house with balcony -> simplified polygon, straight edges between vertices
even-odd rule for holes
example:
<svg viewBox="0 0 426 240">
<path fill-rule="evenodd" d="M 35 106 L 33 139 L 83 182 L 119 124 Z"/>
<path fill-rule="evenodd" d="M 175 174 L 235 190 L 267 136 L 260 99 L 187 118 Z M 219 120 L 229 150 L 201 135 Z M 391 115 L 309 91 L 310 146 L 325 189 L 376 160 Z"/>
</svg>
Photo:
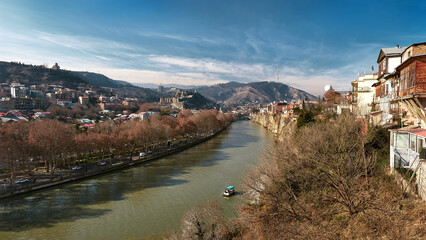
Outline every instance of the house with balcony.
<svg viewBox="0 0 426 240">
<path fill-rule="evenodd" d="M 394 118 L 393 113 L 398 112 L 398 103 L 396 102 L 392 103 L 391 99 L 395 98 L 397 95 L 397 88 L 396 67 L 400 65 L 402 61 L 402 54 L 406 49 L 408 47 L 400 47 L 398 44 L 396 47 L 390 48 L 382 48 L 379 53 L 377 61 L 379 67 L 378 78 L 378 82 L 373 85 L 376 89 L 375 93 L 376 97 L 375 101 L 376 105 L 376 111 L 373 115 L 377 118 L 376 122 L 381 125 L 391 124 Z"/>
<path fill-rule="evenodd" d="M 416 125 L 419 127 L 426 128 L 425 105 L 426 107 L 426 43 L 420 43 L 416 44 L 412 44 L 403 51 L 402 56 L 402 63 L 396 67 L 396 76 L 399 86 L 398 95 L 393 101 L 400 101 L 402 105 L 402 111 L 407 112 L 406 120 L 408 125 Z"/>
</svg>

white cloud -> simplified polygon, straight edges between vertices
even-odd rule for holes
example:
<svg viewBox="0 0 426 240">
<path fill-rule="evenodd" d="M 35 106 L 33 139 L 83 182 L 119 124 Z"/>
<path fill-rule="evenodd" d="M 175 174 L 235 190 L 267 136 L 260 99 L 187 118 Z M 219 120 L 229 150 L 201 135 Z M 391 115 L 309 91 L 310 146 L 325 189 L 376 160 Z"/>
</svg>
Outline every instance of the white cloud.
<svg viewBox="0 0 426 240">
<path fill-rule="evenodd" d="M 173 83 L 185 85 L 209 85 L 231 81 L 247 82 L 260 81 L 276 81 L 276 65 L 262 62 L 248 63 L 244 60 L 238 61 L 231 61 L 208 58 L 192 58 L 168 55 L 154 54 L 138 45 L 134 45 L 106 39 L 93 37 L 57 34 L 35 31 L 23 32 L 0 28 L 0 52 L 1 60 L 18 61 L 35 64 L 52 63 L 58 62 L 63 68 L 99 72 L 115 79 L 128 81 L 134 83 L 156 83 L 168 84 Z M 304 57 L 293 60 L 290 65 L 280 65 L 280 81 L 316 95 L 323 95 L 323 85 L 331 84 L 335 88 L 350 87 L 350 82 L 356 77 L 357 71 L 368 70 L 374 62 L 378 48 L 378 44 L 358 44 L 339 56 L 334 56 L 328 52 L 330 58 L 341 57 L 342 61 L 350 63 L 342 66 L 321 69 L 313 65 L 309 57 L 318 57 L 312 49 L 298 51 Z M 163 37 L 183 41 L 204 41 L 203 39 L 191 38 L 183 36 L 151 33 L 146 36 Z M 256 38 L 249 38 L 248 43 L 257 51 L 262 51 L 262 42 L 257 42 Z M 286 54 L 292 53 L 287 49 Z"/>
<path fill-rule="evenodd" d="M 113 79 L 119 80 L 123 80 L 132 83 L 144 83 L 167 84 L 194 85 L 211 85 L 221 83 L 225 83 L 229 81 L 220 79 L 210 79 L 204 78 L 203 79 L 204 75 L 191 73 L 175 74 L 165 72 L 148 70 L 122 69 L 112 68 L 86 69 L 77 68 L 73 68 L 70 70 L 83 71 L 89 71 L 103 74 Z"/>
</svg>

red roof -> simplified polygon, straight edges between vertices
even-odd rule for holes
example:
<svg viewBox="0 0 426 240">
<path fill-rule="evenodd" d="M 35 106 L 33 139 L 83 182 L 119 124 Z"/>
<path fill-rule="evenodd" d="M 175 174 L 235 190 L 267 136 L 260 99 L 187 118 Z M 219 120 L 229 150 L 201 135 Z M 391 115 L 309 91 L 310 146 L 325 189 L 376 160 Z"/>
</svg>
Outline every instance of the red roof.
<svg viewBox="0 0 426 240">
<path fill-rule="evenodd" d="M 84 125 L 80 125 L 80 127 L 92 127 L 96 124 L 82 124 Z"/>
<path fill-rule="evenodd" d="M 413 134 L 424 137 L 426 137 L 426 129 L 389 129 L 389 131 L 394 132 L 405 132 Z"/>
</svg>

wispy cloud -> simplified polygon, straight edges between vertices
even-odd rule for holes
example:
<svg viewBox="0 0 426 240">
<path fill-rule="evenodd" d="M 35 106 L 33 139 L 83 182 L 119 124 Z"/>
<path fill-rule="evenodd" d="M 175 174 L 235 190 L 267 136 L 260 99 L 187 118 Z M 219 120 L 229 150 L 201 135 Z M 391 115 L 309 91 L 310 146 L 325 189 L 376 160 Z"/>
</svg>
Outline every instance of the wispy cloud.
<svg viewBox="0 0 426 240">
<path fill-rule="evenodd" d="M 202 74 L 186 73 L 176 74 L 159 71 L 146 70 L 126 69 L 105 68 L 99 69 L 94 69 L 86 68 L 82 69 L 78 68 L 72 68 L 72 70 L 87 71 L 91 71 L 103 74 L 113 79 L 122 80 L 127 81 L 131 83 L 144 83 L 167 84 L 194 85 L 209 85 L 228 82 L 227 80 L 219 79 L 208 79 Z"/>
<path fill-rule="evenodd" d="M 142 46 L 122 41 L 115 41 L 99 37 L 48 33 L 48 32 L 35 31 L 24 33 L 9 30 L 5 31 L 0 31 L 1 41 L 11 49 L 7 53 L 4 47 L 0 49 L 0 54 L 13 61 L 22 60 L 35 64 L 59 62 L 64 68 L 100 72 L 114 79 L 126 80 L 135 83 L 176 83 L 184 85 L 208 85 L 231 81 L 249 82 L 258 81 L 276 81 L 276 63 L 280 63 L 281 56 L 275 56 L 273 60 L 265 61 L 266 56 L 271 56 L 269 42 L 266 42 L 254 33 L 246 33 L 245 44 L 254 50 L 260 57 L 254 57 L 249 61 L 245 61 L 249 56 L 242 59 L 236 59 L 230 60 L 214 58 L 198 57 L 193 58 L 170 55 L 153 54 Z M 294 56 L 299 53 L 298 57 L 280 64 L 280 81 L 290 85 L 318 95 L 322 94 L 324 85 L 331 84 L 335 87 L 346 87 L 356 76 L 357 72 L 371 67 L 371 57 L 375 55 L 376 44 L 356 45 L 351 46 L 356 50 L 345 51 L 339 55 L 324 49 L 316 51 L 319 47 L 318 43 L 309 42 L 303 50 L 285 43 L 273 43 L 272 48 L 282 50 L 284 55 Z M 159 37 L 166 38 L 177 41 L 196 42 L 204 40 L 191 37 L 153 33 L 146 33 L 145 36 L 154 38 Z M 313 61 L 324 61 L 325 56 L 329 59 L 338 59 L 346 65 L 317 67 Z M 22 46 L 41 46 L 40 48 L 30 47 L 24 51 Z M 244 54 L 244 45 L 238 49 Z M 70 52 L 64 54 L 64 50 Z M 18 51 L 21 55 L 14 53 Z"/>
</svg>

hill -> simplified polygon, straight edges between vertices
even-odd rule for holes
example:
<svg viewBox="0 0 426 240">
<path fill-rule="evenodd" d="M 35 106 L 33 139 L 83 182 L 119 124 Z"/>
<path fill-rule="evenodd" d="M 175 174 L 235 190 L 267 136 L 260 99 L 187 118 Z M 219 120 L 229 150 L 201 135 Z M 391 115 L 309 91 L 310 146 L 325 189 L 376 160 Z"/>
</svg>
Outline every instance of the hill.
<svg viewBox="0 0 426 240">
<path fill-rule="evenodd" d="M 88 82 L 96 86 L 108 87 L 110 88 L 129 87 L 135 87 L 135 86 L 127 82 L 123 81 L 114 80 L 104 75 L 91 72 L 90 72 L 71 71 L 72 74 L 81 78 L 87 82 Z"/>
<path fill-rule="evenodd" d="M 14 82 L 18 82 L 25 85 L 31 85 L 50 84 L 61 85 L 66 88 L 75 89 L 80 85 L 89 85 L 101 88 L 113 88 L 115 92 L 119 92 L 122 96 L 129 97 L 136 97 L 144 100 L 145 101 L 159 101 L 159 99 L 162 95 L 157 92 L 150 89 L 135 86 L 127 82 L 114 80 L 100 74 L 88 72 L 77 72 L 65 70 L 55 70 L 42 65 L 30 65 L 12 62 L 0 62 L 0 83 L 10 84 Z"/>
<path fill-rule="evenodd" d="M 215 102 L 214 102 L 209 99 L 198 93 L 194 93 L 192 96 L 192 98 L 188 98 L 184 103 L 185 108 L 194 109 L 211 109 L 215 107 L 216 106 Z"/>
<path fill-rule="evenodd" d="M 0 83 L 5 83 L 10 84 L 13 82 L 18 82 L 22 84 L 28 85 L 45 84 L 61 84 L 67 88 L 75 88 L 80 84 L 85 84 L 86 82 L 82 79 L 70 73 L 70 71 L 54 70 L 41 65 L 29 65 L 18 63 L 0 62 Z"/>
<path fill-rule="evenodd" d="M 251 102 L 262 103 L 266 103 L 274 101 L 280 101 L 284 100 L 289 102 L 293 100 L 316 100 L 315 96 L 304 91 L 294 88 L 282 83 L 276 82 L 268 82 L 264 81 L 262 82 L 242 83 L 232 82 L 205 87 L 198 88 L 197 92 L 203 95 L 209 99 L 218 103 L 230 106 L 235 105 L 244 105 Z"/>
</svg>

